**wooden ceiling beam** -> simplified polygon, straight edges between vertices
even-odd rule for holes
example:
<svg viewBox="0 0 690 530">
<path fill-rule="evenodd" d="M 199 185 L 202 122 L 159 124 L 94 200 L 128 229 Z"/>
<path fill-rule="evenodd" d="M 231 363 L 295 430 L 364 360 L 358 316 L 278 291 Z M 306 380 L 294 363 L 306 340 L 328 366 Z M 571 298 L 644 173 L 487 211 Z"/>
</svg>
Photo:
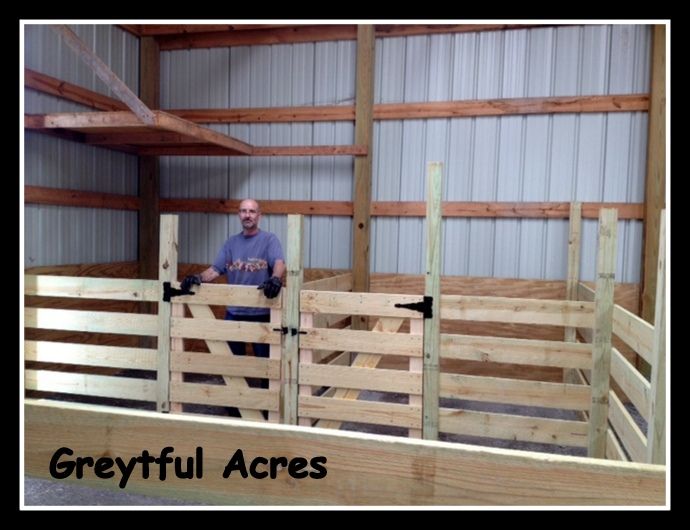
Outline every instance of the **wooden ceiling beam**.
<svg viewBox="0 0 690 530">
<path fill-rule="evenodd" d="M 356 25 L 262 25 L 231 25 L 232 29 L 214 30 L 211 24 L 208 31 L 198 29 L 194 26 L 195 32 L 187 32 L 173 26 L 168 29 L 160 26 L 152 30 L 160 44 L 161 50 L 221 47 L 245 45 L 256 45 L 330 41 L 337 40 L 355 40 L 357 34 Z M 553 27 L 555 24 L 444 24 L 442 25 L 375 25 L 375 36 L 380 38 L 413 35 L 494 31 L 540 27 Z M 140 31 L 145 32 L 145 24 Z"/>
</svg>

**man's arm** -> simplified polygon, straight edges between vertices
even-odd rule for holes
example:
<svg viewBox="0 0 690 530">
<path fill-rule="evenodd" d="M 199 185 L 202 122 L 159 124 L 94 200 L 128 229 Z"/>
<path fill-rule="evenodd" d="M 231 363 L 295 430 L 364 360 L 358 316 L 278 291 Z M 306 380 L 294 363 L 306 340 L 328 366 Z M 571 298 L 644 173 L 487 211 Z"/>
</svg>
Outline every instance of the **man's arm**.
<svg viewBox="0 0 690 530">
<path fill-rule="evenodd" d="M 210 267 L 199 274 L 193 275 L 189 275 L 184 278 L 180 284 L 182 291 L 189 292 L 193 285 L 199 285 L 205 282 L 211 282 L 220 275 L 215 269 L 214 267 Z"/>
<path fill-rule="evenodd" d="M 273 276 L 282 279 L 283 276 L 285 272 L 286 268 L 285 262 L 282 260 L 278 259 L 274 261 L 273 270 Z"/>
<path fill-rule="evenodd" d="M 199 275 L 202 282 L 207 283 L 207 282 L 211 282 L 221 275 L 216 271 L 214 267 L 209 267 L 209 268 L 205 270 Z"/>
</svg>

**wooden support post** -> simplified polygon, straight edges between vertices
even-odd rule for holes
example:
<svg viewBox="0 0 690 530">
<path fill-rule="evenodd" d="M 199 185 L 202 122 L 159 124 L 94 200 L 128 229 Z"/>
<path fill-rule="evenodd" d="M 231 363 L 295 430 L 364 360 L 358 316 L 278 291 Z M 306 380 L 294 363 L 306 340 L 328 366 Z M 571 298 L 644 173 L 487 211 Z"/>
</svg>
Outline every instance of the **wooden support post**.
<svg viewBox="0 0 690 530">
<path fill-rule="evenodd" d="M 300 348 L 299 353 L 299 363 L 304 364 L 313 364 L 313 350 Z M 313 313 L 300 313 L 300 328 L 308 329 L 313 327 Z M 303 396 L 312 397 L 312 385 L 298 385 L 298 392 L 299 396 Z M 304 426 L 313 426 L 313 420 L 308 417 L 299 418 L 299 407 L 298 410 L 298 424 Z M 299 376 L 299 368 L 297 371 L 297 376 Z"/>
<path fill-rule="evenodd" d="M 652 324 L 655 319 L 653 312 L 655 307 L 654 295 L 656 291 L 657 252 L 659 247 L 659 213 L 665 208 L 666 158 L 666 26 L 656 24 L 653 29 L 652 55 L 647 150 L 647 165 L 645 191 L 644 249 L 642 269 L 643 275 L 641 294 L 641 318 Z"/>
<path fill-rule="evenodd" d="M 299 334 L 291 334 L 292 329 L 299 330 L 300 320 L 300 293 L 303 282 L 303 262 L 302 258 L 303 226 L 303 215 L 288 215 L 288 225 L 287 232 L 288 236 L 287 257 L 287 283 L 286 288 L 283 292 L 283 327 L 288 328 L 288 333 L 283 335 L 283 349 L 281 363 L 281 416 L 284 423 L 296 425 L 298 416 L 298 380 L 299 358 Z"/>
<path fill-rule="evenodd" d="M 599 235 L 597 259 L 597 272 L 595 298 L 595 317 L 593 339 L 593 361 L 591 379 L 591 402 L 588 441 L 588 457 L 605 458 L 607 433 L 611 356 L 611 340 L 613 320 L 614 292 L 616 256 L 617 214 L 616 209 L 601 209 L 599 220 Z"/>
<path fill-rule="evenodd" d="M 441 297 L 440 281 L 441 273 L 441 220 L 442 170 L 443 164 L 439 162 L 430 162 L 427 168 L 427 247 L 426 252 L 427 256 L 425 278 L 425 296 L 432 297 L 432 317 L 424 319 L 423 360 L 423 439 L 438 440 L 439 414 L 440 319 Z"/>
<path fill-rule="evenodd" d="M 54 25 L 53 28 L 78 55 L 96 74 L 130 109 L 143 123 L 151 125 L 155 123 L 155 115 L 137 96 L 89 47 L 66 25 Z"/>
<path fill-rule="evenodd" d="M 569 225 L 568 252 L 568 265 L 566 289 L 566 300 L 570 300 L 574 301 L 578 299 L 578 290 L 580 259 L 581 237 L 581 202 L 572 202 L 570 206 Z M 564 334 L 564 341 L 569 342 L 577 342 L 576 335 L 577 327 L 566 327 Z M 569 383 L 576 383 L 579 378 L 573 369 L 564 369 L 564 382 Z"/>
<path fill-rule="evenodd" d="M 162 412 L 170 412 L 170 350 L 171 346 L 170 335 L 172 303 L 160 300 L 158 304 L 158 342 L 157 365 L 157 411 Z M 176 281 L 177 277 L 178 251 L 178 230 L 179 218 L 175 215 L 162 215 L 160 225 L 161 229 L 159 259 L 159 282 L 166 282 Z"/>
<path fill-rule="evenodd" d="M 658 263 L 656 274 L 656 302 L 654 324 L 654 339 L 652 355 L 650 406 L 647 439 L 648 463 L 665 465 L 666 425 L 666 354 L 665 346 L 666 334 L 665 307 L 665 209 L 660 213 Z"/>
<path fill-rule="evenodd" d="M 270 309 L 270 323 L 272 328 L 276 328 L 282 325 L 282 310 L 278 309 Z M 269 359 L 282 360 L 282 344 L 269 344 Z M 281 415 L 280 404 L 278 410 L 279 411 L 268 411 L 268 421 L 275 423 L 281 423 Z M 281 387 L 281 380 L 269 379 L 269 390 L 277 391 L 277 392 L 280 397 Z M 283 402 L 282 401 L 279 396 L 279 402 Z"/>
<path fill-rule="evenodd" d="M 357 40 L 356 102 L 355 109 L 355 144 L 367 146 L 367 155 L 355 157 L 354 165 L 353 228 L 353 292 L 369 292 L 371 202 L 372 146 L 373 122 L 374 68 L 375 48 L 374 25 L 358 25 Z M 352 329 L 368 329 L 368 319 L 364 315 L 352 316 L 351 325 Z"/>
<path fill-rule="evenodd" d="M 415 335 L 423 335 L 424 331 L 424 320 L 420 318 L 410 318 L 410 334 Z M 409 360 L 409 371 L 415 373 L 423 373 L 423 358 L 417 357 L 411 357 Z M 423 407 L 422 395 L 410 395 L 408 403 L 410 405 Z M 408 436 L 411 438 L 422 438 L 422 429 L 408 429 Z"/>
</svg>

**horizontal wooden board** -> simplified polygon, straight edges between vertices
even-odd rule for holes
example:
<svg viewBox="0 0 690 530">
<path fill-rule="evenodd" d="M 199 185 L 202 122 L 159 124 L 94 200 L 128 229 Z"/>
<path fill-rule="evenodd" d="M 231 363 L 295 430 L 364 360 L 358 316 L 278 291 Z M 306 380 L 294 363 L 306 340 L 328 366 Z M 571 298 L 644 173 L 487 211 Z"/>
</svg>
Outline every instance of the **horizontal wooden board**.
<svg viewBox="0 0 690 530">
<path fill-rule="evenodd" d="M 588 424 L 584 422 L 531 417 L 444 408 L 440 408 L 439 415 L 439 431 L 454 434 L 487 437 L 492 438 L 583 447 L 587 447 L 587 434 Z"/>
<path fill-rule="evenodd" d="M 559 300 L 537 300 L 525 298 L 487 297 L 456 295 L 441 295 L 441 318 L 448 319 L 483 321 L 494 321 L 514 323 L 537 324 L 567 326 L 593 327 L 594 304 L 590 302 Z"/>
<path fill-rule="evenodd" d="M 421 428 L 421 407 L 392 403 L 309 396 L 299 395 L 298 411 L 300 418 L 313 418 L 344 421 L 350 421 L 380 425 L 404 427 L 417 429 Z"/>
<path fill-rule="evenodd" d="M 411 295 L 368 293 L 355 292 L 357 293 L 329 291 L 316 291 L 302 290 L 300 294 L 300 311 L 305 312 L 350 315 L 362 315 L 407 318 L 418 318 L 421 314 L 416 310 L 394 306 L 397 304 L 419 303 L 423 301 L 420 296 Z"/>
<path fill-rule="evenodd" d="M 184 382 L 172 380 L 170 384 L 170 398 L 172 402 L 202 404 L 220 406 L 234 406 L 240 408 L 278 411 L 279 392 L 270 390 L 245 387 L 237 387 L 231 388 L 227 386 Z"/>
<path fill-rule="evenodd" d="M 588 410 L 590 403 L 590 391 L 589 387 L 578 385 L 486 377 L 458 374 L 442 374 L 440 376 L 440 396 L 444 398 L 453 398 L 485 402 L 502 403 L 513 405 L 521 405 L 572 410 Z"/>
<path fill-rule="evenodd" d="M 235 376 L 275 379 L 280 379 L 280 361 L 276 360 L 254 357 L 234 355 L 212 355 L 203 353 L 175 351 L 171 350 L 171 370 L 178 372 Z"/>
<path fill-rule="evenodd" d="M 28 275 L 24 276 L 24 294 L 29 295 L 112 300 L 146 301 L 157 302 L 161 300 L 160 282 L 154 280 L 134 279 L 92 278 L 70 276 Z"/>
<path fill-rule="evenodd" d="M 577 368 L 590 369 L 592 364 L 592 345 L 557 341 L 552 341 L 461 335 L 452 335 L 441 333 L 441 358 L 470 360 L 475 361 L 524 364 L 565 368 Z"/>
<path fill-rule="evenodd" d="M 385 392 L 395 392 L 407 394 L 422 394 L 422 378 L 420 373 L 413 373 L 400 370 L 391 370 L 329 365 L 299 364 L 299 384 L 317 386 L 323 386 L 353 389 L 364 389 Z"/>
<path fill-rule="evenodd" d="M 197 447 L 203 448 L 204 478 L 194 480 L 170 478 L 162 482 L 154 475 L 144 480 L 138 468 L 132 475 L 124 491 L 219 505 L 371 505 L 375 506 L 434 505 L 562 505 L 663 505 L 666 501 L 666 472 L 663 466 L 604 461 L 553 454 L 543 454 L 429 441 L 398 439 L 369 434 L 256 423 L 217 418 L 172 415 L 66 403 L 61 404 L 28 400 L 24 406 L 25 428 L 25 474 L 49 479 L 49 463 L 58 447 L 71 447 L 77 456 L 104 455 L 125 460 L 139 456 L 144 449 L 156 454 L 165 446 L 175 447 L 175 456 L 193 456 Z M 292 479 L 283 468 L 275 480 L 242 479 L 236 472 L 226 479 L 221 474 L 238 447 L 242 449 L 247 464 L 257 457 L 283 456 L 287 458 L 324 456 L 327 475 L 322 479 Z M 118 477 L 100 480 L 87 468 L 83 479 L 67 478 L 63 484 L 94 486 L 120 491 Z"/>
<path fill-rule="evenodd" d="M 128 369 L 155 370 L 157 350 L 145 348 L 132 348 L 96 345 L 24 340 L 24 360 L 49 363 L 71 364 L 87 366 L 98 366 Z"/>
<path fill-rule="evenodd" d="M 268 299 L 261 290 L 254 287 L 235 285 L 222 285 L 205 283 L 200 286 L 193 286 L 191 291 L 195 294 L 177 296 L 172 299 L 172 303 L 197 304 L 231 306 L 239 306 L 259 308 L 272 308 L 277 309 L 281 308 L 282 293 L 277 297 L 273 299 Z M 179 289 L 179 284 L 174 285 Z"/>
<path fill-rule="evenodd" d="M 228 321 L 215 319 L 189 318 L 173 318 L 171 320 L 171 338 L 192 338 L 210 340 L 218 340 L 261 343 L 266 344 L 281 344 L 281 332 L 273 330 L 274 325 L 267 323 L 260 323 L 237 321 Z"/>
<path fill-rule="evenodd" d="M 611 425 L 626 451 L 630 456 L 632 461 L 642 463 L 647 461 L 647 442 L 645 436 L 623 404 L 613 391 L 609 391 L 609 399 L 608 418 Z"/>
<path fill-rule="evenodd" d="M 24 374 L 26 390 L 34 390 L 48 392 L 54 392 L 133 400 L 156 401 L 156 380 L 150 380 L 89 374 L 71 373 L 42 370 L 25 370 Z"/>
<path fill-rule="evenodd" d="M 645 420 L 648 420 L 649 414 L 649 398 L 651 390 L 651 385 L 642 375 L 616 348 L 612 348 L 611 365 L 611 375 L 613 379 L 619 386 L 621 390 L 634 405 Z"/>
<path fill-rule="evenodd" d="M 95 312 L 71 310 L 36 308 L 24 308 L 24 323 L 26 327 L 45 329 L 94 332 L 146 336 L 157 336 L 157 315 L 116 313 L 112 312 Z"/>
<path fill-rule="evenodd" d="M 422 336 L 397 333 L 386 334 L 385 339 L 382 339 L 381 334 L 373 331 L 338 329 L 311 328 L 301 330 L 307 333 L 300 336 L 300 349 L 330 350 L 343 350 L 360 353 L 373 353 L 385 355 L 401 355 L 411 357 L 421 357 L 423 345 Z"/>
</svg>

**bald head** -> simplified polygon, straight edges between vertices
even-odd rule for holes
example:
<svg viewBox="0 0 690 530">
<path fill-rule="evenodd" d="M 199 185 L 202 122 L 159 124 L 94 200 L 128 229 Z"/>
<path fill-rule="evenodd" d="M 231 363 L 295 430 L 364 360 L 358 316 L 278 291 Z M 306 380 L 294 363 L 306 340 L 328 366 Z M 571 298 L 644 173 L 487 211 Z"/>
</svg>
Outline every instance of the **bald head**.
<svg viewBox="0 0 690 530">
<path fill-rule="evenodd" d="M 259 229 L 259 222 L 261 215 L 260 207 L 257 201 L 253 199 L 245 199 L 241 201 L 239 208 L 239 216 L 243 229 L 244 235 L 253 235 L 257 233 Z"/>
</svg>

